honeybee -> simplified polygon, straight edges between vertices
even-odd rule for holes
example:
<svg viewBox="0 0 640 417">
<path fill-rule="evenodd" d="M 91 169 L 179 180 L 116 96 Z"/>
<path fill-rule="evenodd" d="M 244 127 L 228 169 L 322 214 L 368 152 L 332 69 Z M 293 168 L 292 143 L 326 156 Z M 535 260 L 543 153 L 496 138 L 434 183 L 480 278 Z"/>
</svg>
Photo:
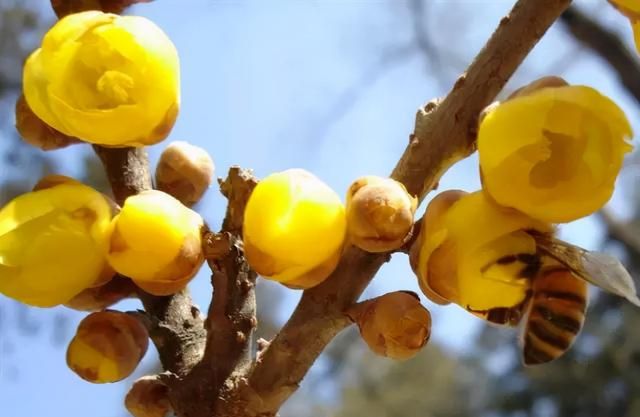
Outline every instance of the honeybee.
<svg viewBox="0 0 640 417">
<path fill-rule="evenodd" d="M 603 253 L 589 251 L 550 236 L 534 232 L 530 232 L 536 241 L 537 253 L 509 255 L 499 259 L 494 263 L 502 265 L 516 263 L 523 265 L 519 275 L 523 279 L 531 280 L 530 288 L 521 303 L 512 307 L 502 307 L 481 311 L 468 310 L 492 323 L 514 327 L 525 321 L 521 331 L 520 342 L 522 349 L 522 360 L 525 365 L 535 365 L 549 362 L 561 356 L 570 348 L 581 329 L 584 322 L 588 298 L 588 282 L 606 291 L 625 298 L 636 306 L 640 306 L 633 280 L 618 259 Z"/>
</svg>

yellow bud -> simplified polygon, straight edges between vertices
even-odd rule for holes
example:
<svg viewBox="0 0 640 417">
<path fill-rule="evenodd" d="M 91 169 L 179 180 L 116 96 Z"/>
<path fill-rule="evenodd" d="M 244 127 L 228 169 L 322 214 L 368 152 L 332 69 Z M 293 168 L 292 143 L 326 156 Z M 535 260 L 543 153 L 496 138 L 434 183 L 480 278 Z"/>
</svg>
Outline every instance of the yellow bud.
<svg viewBox="0 0 640 417">
<path fill-rule="evenodd" d="M 397 249 L 403 245 L 408 237 L 413 225 L 413 218 L 417 205 L 417 199 L 409 194 L 403 184 L 392 179 L 372 176 L 366 176 L 355 181 L 350 187 L 347 193 L 346 205 L 347 221 L 347 232 L 351 243 L 366 251 L 375 253 L 391 251 Z"/>
<path fill-rule="evenodd" d="M 484 188 L 497 203 L 520 210 L 530 216 L 545 222 L 568 222 L 590 214 L 602 207 L 612 195 L 616 178 L 621 168 L 624 155 L 632 149 L 627 140 L 632 134 L 630 125 L 622 110 L 613 102 L 593 89 L 583 86 L 567 86 L 554 88 L 545 88 L 503 102 L 488 113 L 481 122 L 478 137 L 478 148 Z"/>
<path fill-rule="evenodd" d="M 175 197 L 187 206 L 191 206 L 199 201 L 210 185 L 214 172 L 214 164 L 206 150 L 182 141 L 178 141 L 170 143 L 162 153 L 156 169 L 155 175 L 157 188 Z"/>
<path fill-rule="evenodd" d="M 108 270 L 104 255 L 107 244 L 107 231 L 111 217 L 109 204 L 102 194 L 76 181 L 24 194 L 9 202 L 0 212 L 0 292 L 26 304 L 42 307 L 49 307 L 64 303 L 85 289 L 101 281 Z"/>
<path fill-rule="evenodd" d="M 78 139 L 66 135 L 48 125 L 37 117 L 29 107 L 23 95 L 21 95 L 17 101 L 15 110 L 16 122 L 16 129 L 24 141 L 35 147 L 46 151 L 51 150 L 60 149 L 75 143 L 81 143 Z"/>
<path fill-rule="evenodd" d="M 58 131 L 91 143 L 117 147 L 150 145 L 162 140 L 167 136 L 175 121 L 179 106 L 179 60 L 174 46 L 162 30 L 149 20 L 136 16 L 121 16 L 94 11 L 89 11 L 65 16 L 46 33 L 41 46 L 26 61 L 23 73 L 23 91 L 28 105 L 39 118 Z"/>
<path fill-rule="evenodd" d="M 427 208 L 419 235 L 412 249 L 413 266 L 423 290 L 431 299 L 434 294 L 436 302 L 453 302 L 469 310 L 479 311 L 497 307 L 511 307 L 520 303 L 524 298 L 529 287 L 529 280 L 524 276 L 529 258 L 536 254 L 536 241 L 527 231 L 534 230 L 543 233 L 551 233 L 552 226 L 538 221 L 512 209 L 499 206 L 480 191 L 466 195 L 458 191 L 448 191 L 435 197 Z"/>
<path fill-rule="evenodd" d="M 253 191 L 247 204 L 244 215 L 243 233 L 245 254 L 250 265 L 257 273 L 265 277 L 296 288 L 308 288 L 318 284 L 328 277 L 335 267 L 339 259 L 346 233 L 346 219 L 344 207 L 336 193 L 316 177 L 302 169 L 293 169 L 270 175 L 260 182 Z"/>
<path fill-rule="evenodd" d="M 429 311 L 421 305 L 419 299 L 416 294 L 405 291 L 399 291 L 384 295 L 360 304 L 348 312 L 352 320 L 357 323 L 362 337 L 372 351 L 379 355 L 401 360 L 413 357 L 429 340 L 431 328 L 431 317 Z"/>
<path fill-rule="evenodd" d="M 125 398 L 125 405 L 128 411 L 135 417 L 164 417 L 173 410 L 168 395 L 168 388 L 165 384 L 161 382 L 157 375 L 153 376 L 145 376 L 135 381 Z"/>
<path fill-rule="evenodd" d="M 136 287 L 131 280 L 121 277 L 116 277 L 99 286 L 95 286 L 84 290 L 65 303 L 66 307 L 81 311 L 101 311 L 124 299 L 133 297 L 136 293 Z"/>
<path fill-rule="evenodd" d="M 113 218 L 109 228 L 109 246 L 107 256 L 109 263 L 117 272 L 130 278 L 141 288 L 154 295 L 167 295 L 175 293 L 186 286 L 202 265 L 203 257 L 201 246 L 201 231 L 203 221 L 199 214 L 186 207 L 173 197 L 161 191 L 151 190 L 127 198 L 119 214 Z"/>
<path fill-rule="evenodd" d="M 68 367 L 86 381 L 94 383 L 105 383 L 114 382 L 124 379 L 134 371 L 146 352 L 148 345 L 148 334 L 146 328 L 135 318 L 127 314 L 115 311 L 93 312 L 81 321 L 76 332 L 67 349 L 66 358 Z"/>
</svg>

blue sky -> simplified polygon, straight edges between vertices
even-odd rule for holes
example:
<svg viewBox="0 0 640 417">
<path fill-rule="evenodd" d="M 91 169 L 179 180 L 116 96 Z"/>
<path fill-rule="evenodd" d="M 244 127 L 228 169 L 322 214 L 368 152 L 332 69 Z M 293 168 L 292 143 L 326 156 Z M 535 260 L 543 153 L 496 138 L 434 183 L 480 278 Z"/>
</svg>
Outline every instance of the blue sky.
<svg viewBox="0 0 640 417">
<path fill-rule="evenodd" d="M 480 48 L 513 1 L 490 0 L 428 2 L 427 30 L 434 44 L 444 46 L 440 64 L 448 70 L 442 80 L 435 77 L 437 65 L 427 62 L 412 44 L 413 32 L 406 2 L 399 0 L 269 0 L 158 0 L 131 10 L 152 19 L 168 33 L 180 52 L 182 72 L 182 105 L 180 117 L 169 140 L 185 140 L 208 149 L 216 164 L 217 175 L 224 176 L 229 166 L 235 164 L 254 169 L 259 177 L 291 167 L 304 168 L 318 175 L 342 196 L 353 179 L 366 174 L 388 175 L 403 150 L 412 129 L 416 109 L 427 100 L 446 93 L 446 86 L 463 67 Z M 131 380 L 111 385 L 92 385 L 79 379 L 65 365 L 65 344 L 51 343 L 55 323 L 65 328 L 68 340 L 82 315 L 62 308 L 51 310 L 30 309 L 27 313 L 41 328 L 36 337 L 7 324 L 16 319 L 12 301 L 3 298 L 0 302 L 0 400 L 7 416 L 22 417 L 45 415 L 49 417 L 109 417 L 126 415 L 121 402 Z M 527 60 L 509 88 L 550 73 L 562 73 L 572 84 L 589 84 L 614 98 L 627 112 L 638 132 L 638 110 L 602 62 L 579 49 L 560 29 L 553 29 Z M 454 350 L 464 350 L 479 322 L 456 307 L 438 308 L 427 302 L 434 316 L 433 339 Z M 397 255 L 377 276 L 366 294 L 371 296 L 398 289 L 418 290 L 405 256 Z M 440 182 L 440 189 L 459 188 L 471 191 L 479 188 L 476 157 L 471 157 L 452 168 Z M 588 218 L 563 227 L 561 236 L 587 248 L 597 248 L 603 235 L 597 220 Z M 625 20 L 613 13 L 604 1 L 577 1 L 597 13 L 602 21 L 616 28 L 631 42 L 631 35 Z M 214 228 L 221 222 L 225 200 L 212 188 L 198 209 Z M 211 296 L 205 268 L 191 286 L 197 303 L 205 309 Z M 281 300 L 261 300 L 278 306 L 278 318 L 284 321 L 301 293 L 283 290 Z M 77 159 L 80 148 L 55 151 L 65 174 L 78 174 Z M 622 190 L 613 198 L 614 209 L 624 214 L 626 193 Z M 138 375 L 156 360 L 152 347 Z M 150 148 L 152 161 L 156 161 L 163 144 Z M 45 0 L 41 0 L 43 9 L 53 19 Z M 137 308 L 130 301 L 122 309 Z M 389 61 L 389 55 L 402 57 Z"/>
</svg>

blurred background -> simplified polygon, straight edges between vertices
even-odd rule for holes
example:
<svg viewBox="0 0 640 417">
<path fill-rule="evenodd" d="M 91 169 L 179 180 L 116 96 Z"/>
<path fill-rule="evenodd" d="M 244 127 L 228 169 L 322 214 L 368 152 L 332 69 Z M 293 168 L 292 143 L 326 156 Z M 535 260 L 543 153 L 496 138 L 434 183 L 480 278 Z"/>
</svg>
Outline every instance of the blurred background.
<svg viewBox="0 0 640 417">
<path fill-rule="evenodd" d="M 406 146 L 417 108 L 434 97 L 444 96 L 513 4 L 514 0 L 269 0 L 160 0 L 130 8 L 128 13 L 148 16 L 166 31 L 181 53 L 183 109 L 169 140 L 185 140 L 206 148 L 214 159 L 218 176 L 224 176 L 232 164 L 254 169 L 257 176 L 297 166 L 315 173 L 343 196 L 352 180 L 364 174 L 388 175 Z M 517 416 L 574 417 L 640 416 L 640 311 L 618 299 L 593 291 L 585 327 L 570 353 L 550 364 L 526 369 L 520 363 L 516 331 L 490 327 L 455 306 L 439 307 L 423 299 L 433 316 L 433 337 L 423 352 L 413 359 L 402 363 L 371 355 L 353 328 L 341 334 L 318 361 L 299 390 L 282 411 L 282 416 L 391 417 Z M 83 314 L 65 308 L 41 309 L 26 307 L 0 295 L 0 400 L 3 415 L 14 417 L 126 417 L 122 401 L 134 379 L 160 369 L 153 346 L 134 376 L 120 383 L 98 386 L 84 382 L 65 366 L 65 348 Z M 540 76 L 552 74 L 565 77 L 570 83 L 591 85 L 615 100 L 626 112 L 636 132 L 640 132 L 640 66 L 633 46 L 630 24 L 603 0 L 579 1 L 557 22 L 511 80 L 503 95 Z M 0 199 L 2 203 L 30 188 L 40 176 L 52 172 L 74 176 L 100 189 L 108 190 L 101 166 L 87 145 L 45 153 L 25 146 L 15 132 L 13 106 L 21 88 L 21 64 L 55 19 L 47 0 L 0 0 Z M 622 258 L 637 279 L 640 275 L 640 199 L 636 186 L 640 160 L 633 154 L 628 159 L 614 196 L 606 211 L 561 227 L 561 237 L 583 247 L 611 252 Z M 259 337 L 271 338 L 293 309 L 301 293 L 260 280 L 259 288 Z M 365 298 L 400 289 L 419 291 L 405 255 L 398 254 L 384 267 L 368 289 Z M 452 168 L 440 182 L 440 190 L 455 188 L 473 191 L 479 188 L 477 158 L 471 157 Z M 196 208 L 215 229 L 221 221 L 226 203 L 214 186 Z M 206 266 L 190 286 L 197 302 L 205 311 L 212 295 Z M 164 144 L 149 148 L 152 163 L 156 161 Z M 116 306 L 124 311 L 141 307 L 129 300 Z"/>
</svg>

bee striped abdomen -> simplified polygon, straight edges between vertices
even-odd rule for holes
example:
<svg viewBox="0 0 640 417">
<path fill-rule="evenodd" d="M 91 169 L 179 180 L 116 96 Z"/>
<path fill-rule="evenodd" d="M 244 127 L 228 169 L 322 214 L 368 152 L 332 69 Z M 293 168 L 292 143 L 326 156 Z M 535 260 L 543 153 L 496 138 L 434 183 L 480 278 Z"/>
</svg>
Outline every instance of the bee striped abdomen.
<svg viewBox="0 0 640 417">
<path fill-rule="evenodd" d="M 554 268 L 541 272 L 534 280 L 532 286 L 533 295 L 523 336 L 523 360 L 526 365 L 533 365 L 549 362 L 559 357 L 567 351 L 580 331 L 584 322 L 588 291 L 587 283 L 574 275 L 567 268 Z"/>
</svg>

